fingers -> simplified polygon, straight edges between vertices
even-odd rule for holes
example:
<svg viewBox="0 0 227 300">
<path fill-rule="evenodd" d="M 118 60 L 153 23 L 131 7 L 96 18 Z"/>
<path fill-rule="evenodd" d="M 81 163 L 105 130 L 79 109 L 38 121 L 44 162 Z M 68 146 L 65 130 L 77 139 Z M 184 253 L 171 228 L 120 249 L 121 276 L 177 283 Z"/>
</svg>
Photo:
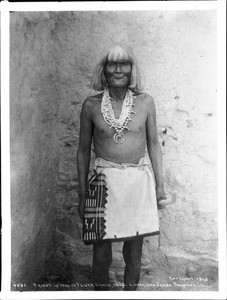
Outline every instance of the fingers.
<svg viewBox="0 0 227 300">
<path fill-rule="evenodd" d="M 167 200 L 166 198 L 161 200 L 160 200 L 158 204 L 161 205 L 165 205 L 163 206 L 172 204 L 176 201 L 177 197 L 177 191 L 173 191 L 170 198 L 169 196 Z"/>
<path fill-rule="evenodd" d="M 166 196 L 165 195 L 161 195 L 157 198 L 158 200 L 159 201 L 166 199 Z"/>
<path fill-rule="evenodd" d="M 158 210 L 164 209 L 165 207 L 165 205 L 162 205 L 158 203 Z"/>
</svg>

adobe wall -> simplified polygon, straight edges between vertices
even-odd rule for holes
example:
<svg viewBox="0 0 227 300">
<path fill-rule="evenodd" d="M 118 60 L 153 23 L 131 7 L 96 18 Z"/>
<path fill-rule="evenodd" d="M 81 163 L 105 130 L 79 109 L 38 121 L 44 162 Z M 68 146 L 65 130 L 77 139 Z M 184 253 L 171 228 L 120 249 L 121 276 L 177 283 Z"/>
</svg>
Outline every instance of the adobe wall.
<svg viewBox="0 0 227 300">
<path fill-rule="evenodd" d="M 59 154 L 57 131 L 58 126 L 57 119 L 59 104 L 56 78 L 57 74 L 56 61 L 51 49 L 50 36 L 51 24 L 43 18 L 41 23 L 39 16 L 33 18 L 30 14 L 16 13 L 11 13 L 10 19 L 11 23 L 10 40 L 10 120 L 11 172 L 11 200 L 12 232 L 12 288 L 16 288 L 15 284 L 23 283 L 29 285 L 46 274 L 46 262 L 53 247 L 54 240 L 55 198 L 56 176 L 58 168 Z M 45 26 L 46 31 L 42 31 Z"/>
</svg>

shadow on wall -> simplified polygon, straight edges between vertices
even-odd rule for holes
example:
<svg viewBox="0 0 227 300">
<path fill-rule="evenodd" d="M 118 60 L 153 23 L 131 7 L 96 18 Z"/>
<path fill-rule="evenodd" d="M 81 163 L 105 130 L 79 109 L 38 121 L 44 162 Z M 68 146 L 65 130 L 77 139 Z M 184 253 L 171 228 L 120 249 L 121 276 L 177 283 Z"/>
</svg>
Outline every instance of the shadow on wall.
<svg viewBox="0 0 227 300">
<path fill-rule="evenodd" d="M 144 239 L 140 290 L 217 290 L 217 236 L 216 191 L 216 163 L 214 158 L 216 151 L 215 103 L 216 95 L 216 46 L 213 42 L 216 38 L 216 14 L 211 11 L 159 12 L 145 11 L 117 12 L 10 12 L 10 61 L 11 184 L 12 218 L 12 290 L 92 290 L 91 277 L 92 247 L 83 245 L 81 238 L 82 227 L 77 211 L 78 197 L 77 192 L 78 182 L 76 160 L 79 132 L 79 119 L 82 103 L 86 97 L 94 93 L 89 87 L 92 71 L 104 46 L 121 41 L 129 44 L 134 49 L 146 79 L 145 90 L 153 96 L 156 103 L 160 142 L 163 146 L 166 193 L 171 194 L 173 190 L 177 190 L 179 198 L 175 203 L 159 213 L 161 228 L 160 239 L 153 237 Z M 122 290 L 124 264 L 121 251 L 123 244 L 113 244 L 113 261 L 110 272 L 112 288 L 116 290 Z M 191 278 L 192 282 L 185 284 L 186 278 Z M 91 170 L 93 165 L 94 153 L 92 153 Z"/>
</svg>

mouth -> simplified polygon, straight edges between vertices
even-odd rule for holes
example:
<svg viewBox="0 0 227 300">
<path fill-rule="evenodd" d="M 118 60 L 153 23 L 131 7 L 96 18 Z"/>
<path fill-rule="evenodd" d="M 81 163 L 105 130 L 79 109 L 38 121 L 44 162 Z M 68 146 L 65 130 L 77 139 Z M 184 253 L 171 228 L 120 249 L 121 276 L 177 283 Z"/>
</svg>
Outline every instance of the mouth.
<svg viewBox="0 0 227 300">
<path fill-rule="evenodd" d="M 112 76 L 116 79 L 120 79 L 124 78 L 124 75 L 114 75 Z"/>
</svg>

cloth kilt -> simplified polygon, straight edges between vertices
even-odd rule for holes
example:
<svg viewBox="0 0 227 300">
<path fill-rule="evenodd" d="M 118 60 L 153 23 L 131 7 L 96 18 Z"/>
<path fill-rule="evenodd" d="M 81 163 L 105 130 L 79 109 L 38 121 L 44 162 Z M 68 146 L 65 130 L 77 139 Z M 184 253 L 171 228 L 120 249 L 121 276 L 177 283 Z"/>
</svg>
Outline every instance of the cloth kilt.
<svg viewBox="0 0 227 300">
<path fill-rule="evenodd" d="M 139 236 L 147 236 L 159 234 L 159 222 L 156 197 L 154 176 L 150 168 L 150 164 L 148 158 L 141 158 L 138 164 L 126 163 L 118 164 L 99 158 L 95 159 L 95 175 L 90 179 L 88 183 L 84 209 L 83 230 L 83 240 L 85 244 L 91 244 L 104 240 L 113 242 L 126 240 L 135 238 Z"/>
</svg>

